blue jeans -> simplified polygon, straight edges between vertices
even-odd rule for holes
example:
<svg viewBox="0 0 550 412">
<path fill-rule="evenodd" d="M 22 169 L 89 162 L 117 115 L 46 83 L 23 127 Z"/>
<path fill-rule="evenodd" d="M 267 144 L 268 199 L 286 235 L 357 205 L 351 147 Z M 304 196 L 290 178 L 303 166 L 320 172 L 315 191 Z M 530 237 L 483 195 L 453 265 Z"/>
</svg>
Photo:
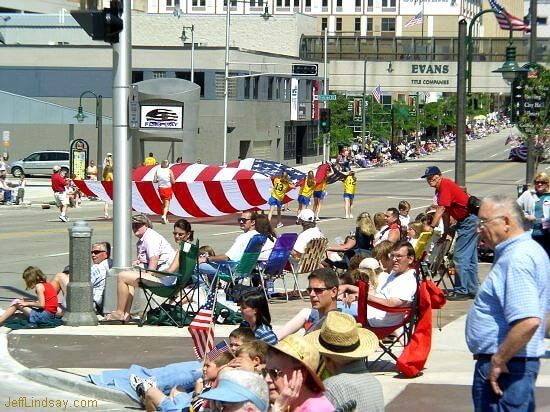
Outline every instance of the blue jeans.
<svg viewBox="0 0 550 412">
<path fill-rule="evenodd" d="M 478 221 L 477 216 L 471 214 L 457 224 L 457 231 L 453 259 L 456 271 L 455 280 L 454 292 L 458 294 L 476 294 L 478 287 L 478 234 L 476 230 Z"/>
<path fill-rule="evenodd" d="M 538 359 L 519 361 L 512 360 L 507 363 L 509 373 L 500 375 L 498 382 L 499 386 L 504 393 L 502 397 L 497 396 L 493 391 L 487 377 L 491 366 L 489 358 L 478 360 L 475 365 L 472 391 L 472 395 L 474 406 L 476 412 L 497 412 L 511 411 L 526 412 L 535 410 L 535 382 L 539 371 L 540 363 Z"/>
</svg>

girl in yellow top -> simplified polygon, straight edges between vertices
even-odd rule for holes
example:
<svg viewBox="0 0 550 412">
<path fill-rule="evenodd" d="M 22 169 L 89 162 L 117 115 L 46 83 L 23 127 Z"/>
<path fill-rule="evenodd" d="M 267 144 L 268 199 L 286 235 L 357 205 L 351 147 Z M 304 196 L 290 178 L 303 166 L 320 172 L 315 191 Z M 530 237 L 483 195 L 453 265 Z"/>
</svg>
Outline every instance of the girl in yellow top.
<svg viewBox="0 0 550 412">
<path fill-rule="evenodd" d="M 328 168 L 326 176 L 324 180 L 316 184 L 314 188 L 313 194 L 313 198 L 314 202 L 313 209 L 315 215 L 315 219 L 319 221 L 319 217 L 322 201 L 326 195 L 327 180 L 331 175 L 332 177 L 333 173 L 332 168 Z"/>
<path fill-rule="evenodd" d="M 291 189 L 295 188 L 295 186 L 291 184 L 289 176 L 287 172 L 283 172 L 280 177 L 274 179 L 273 188 L 271 192 L 271 196 L 268 202 L 270 208 L 268 214 L 268 218 L 270 221 L 275 208 L 277 209 L 277 214 L 278 222 L 276 227 L 278 228 L 283 226 L 281 219 L 281 210 L 284 198 L 287 191 Z"/>
<path fill-rule="evenodd" d="M 105 159 L 102 175 L 103 179 L 103 181 L 113 181 L 113 170 L 112 157 L 108 156 Z M 104 202 L 104 218 L 106 219 L 110 219 L 109 212 L 109 204 L 108 202 Z"/>
<path fill-rule="evenodd" d="M 298 199 L 298 204 L 297 215 L 299 215 L 301 210 L 309 207 L 310 201 L 312 195 L 316 184 L 313 171 L 309 171 L 307 176 L 302 185 Z"/>
<path fill-rule="evenodd" d="M 344 193 L 343 195 L 345 203 L 345 218 L 353 218 L 352 212 L 352 208 L 355 192 L 357 179 L 354 171 L 350 171 L 346 176 L 344 180 Z"/>
</svg>

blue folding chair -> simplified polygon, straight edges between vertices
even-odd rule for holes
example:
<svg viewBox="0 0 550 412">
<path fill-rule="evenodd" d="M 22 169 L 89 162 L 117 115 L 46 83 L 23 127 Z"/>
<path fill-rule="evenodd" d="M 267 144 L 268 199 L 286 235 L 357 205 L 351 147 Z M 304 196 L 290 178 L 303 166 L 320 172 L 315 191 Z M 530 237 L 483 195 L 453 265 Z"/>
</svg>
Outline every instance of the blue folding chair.
<svg viewBox="0 0 550 412">
<path fill-rule="evenodd" d="M 269 278 L 273 280 L 280 277 L 282 279 L 287 302 L 289 300 L 288 295 L 285 278 L 283 271 L 289 259 L 290 255 L 298 236 L 296 233 L 283 233 L 276 241 L 267 261 L 259 263 L 258 267 L 261 278 L 261 286 L 267 299 L 269 300 L 265 285 L 266 282 Z M 297 279 L 294 280 L 297 284 Z"/>
</svg>

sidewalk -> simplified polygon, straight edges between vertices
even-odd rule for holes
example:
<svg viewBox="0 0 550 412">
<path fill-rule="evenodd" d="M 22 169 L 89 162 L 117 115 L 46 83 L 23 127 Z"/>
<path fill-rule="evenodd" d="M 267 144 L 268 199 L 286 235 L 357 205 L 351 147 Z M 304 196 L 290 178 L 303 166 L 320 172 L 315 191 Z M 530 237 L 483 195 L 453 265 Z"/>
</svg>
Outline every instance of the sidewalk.
<svg viewBox="0 0 550 412">
<path fill-rule="evenodd" d="M 13 373 L 59 389 L 105 401 L 118 402 L 122 411 L 127 406 L 136 407 L 135 403 L 123 393 L 105 389 L 83 382 L 84 376 L 110 369 L 127 368 L 133 363 L 152 368 L 171 363 L 195 359 L 187 328 L 148 326 L 140 327 L 133 325 L 122 326 L 102 325 L 95 327 L 71 327 L 63 326 L 52 329 L 9 331 L 5 328 L 0 328 L 0 364 Z M 435 312 L 432 350 L 423 374 L 415 379 L 404 379 L 396 373 L 393 362 L 388 361 L 381 372 L 373 372 L 383 385 L 387 411 L 418 410 L 438 410 L 471 411 L 470 389 L 474 362 L 465 344 L 464 335 L 465 313 L 471 303 L 467 302 L 449 302 L 440 314 L 444 326 L 440 332 L 437 328 Z M 537 385 L 538 410 L 550 410 L 550 359 L 543 359 Z M 292 301 L 288 303 L 273 303 L 272 308 L 275 329 L 282 325 L 302 307 L 309 307 L 309 301 Z M 215 330 L 217 338 L 227 337 L 234 326 L 217 325 Z M 546 345 L 550 349 L 550 340 Z"/>
</svg>

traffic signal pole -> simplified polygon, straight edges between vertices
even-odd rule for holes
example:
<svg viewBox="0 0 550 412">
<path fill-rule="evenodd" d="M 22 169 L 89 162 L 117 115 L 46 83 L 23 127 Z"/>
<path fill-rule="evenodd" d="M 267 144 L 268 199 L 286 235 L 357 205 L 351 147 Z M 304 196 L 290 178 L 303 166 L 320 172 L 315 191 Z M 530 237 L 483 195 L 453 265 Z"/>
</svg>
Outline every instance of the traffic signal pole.
<svg viewBox="0 0 550 412">
<path fill-rule="evenodd" d="M 532 64 L 536 63 L 536 50 L 537 28 L 537 0 L 530 0 L 530 24 L 531 28 L 529 44 L 529 62 Z M 534 140 L 535 136 L 530 132 L 527 137 L 528 153 L 526 164 L 526 184 L 532 184 L 536 170 L 536 165 L 535 144 Z"/>
<path fill-rule="evenodd" d="M 324 95 L 328 95 L 328 78 L 327 73 L 328 69 L 327 60 L 328 31 L 325 27 L 324 34 L 324 76 L 323 85 Z M 330 161 L 330 148 L 329 144 L 330 140 L 330 132 L 323 135 L 323 162 Z M 327 108 L 328 103 L 325 100 L 322 107 Z"/>
</svg>

